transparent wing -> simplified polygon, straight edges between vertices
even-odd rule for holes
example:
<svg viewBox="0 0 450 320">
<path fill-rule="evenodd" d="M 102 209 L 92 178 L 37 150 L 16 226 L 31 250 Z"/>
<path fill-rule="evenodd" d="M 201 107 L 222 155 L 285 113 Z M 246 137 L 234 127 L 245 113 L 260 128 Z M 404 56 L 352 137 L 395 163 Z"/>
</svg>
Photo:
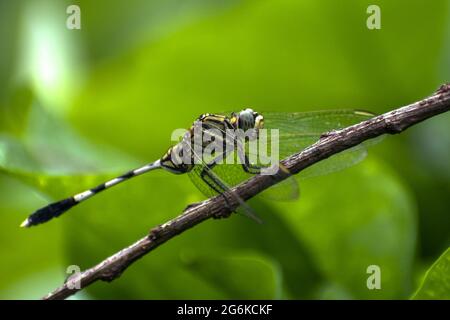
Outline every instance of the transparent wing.
<svg viewBox="0 0 450 320">
<path fill-rule="evenodd" d="M 282 201 L 290 201 L 297 200 L 300 194 L 299 187 L 298 183 L 294 176 L 291 176 L 286 179 L 274 185 L 260 193 L 260 196 L 269 200 Z"/>
<path fill-rule="evenodd" d="M 262 221 L 248 204 L 235 193 L 231 191 L 230 187 L 224 180 L 224 179 L 210 169 L 203 165 L 197 165 L 189 172 L 189 176 L 196 187 L 201 191 L 208 197 L 211 197 L 218 194 L 228 193 L 235 199 L 239 202 L 239 206 L 236 211 L 237 212 L 242 213 L 252 219 L 259 223 L 262 223 Z M 214 183 L 214 187 L 205 182 L 205 178 L 210 179 Z M 206 174 L 207 177 L 201 175 L 205 167 L 207 171 Z"/>
<path fill-rule="evenodd" d="M 287 113 L 261 112 L 264 116 L 265 128 L 270 129 L 279 129 L 279 152 L 280 160 L 305 148 L 318 141 L 321 135 L 327 132 L 340 129 L 368 119 L 375 116 L 369 112 L 354 110 L 327 110 L 321 111 L 298 113 Z M 300 173 L 299 178 L 305 178 L 326 174 L 349 167 L 363 160 L 367 154 L 366 147 L 362 144 L 342 152 L 316 164 Z"/>
<path fill-rule="evenodd" d="M 278 128 L 286 134 L 293 133 L 307 135 L 314 135 L 316 136 L 328 131 L 339 129 L 371 118 L 376 115 L 366 111 L 340 109 L 338 110 L 327 110 L 308 112 L 263 112 L 265 127 L 270 128 Z"/>
<path fill-rule="evenodd" d="M 220 164 L 222 165 L 217 165 L 210 170 L 222 180 L 227 186 L 233 187 L 254 175 L 250 174 L 243 171 L 241 165 L 224 164 Z M 213 189 L 202 179 L 201 174 L 203 169 L 203 165 L 195 165 L 194 168 L 187 174 L 193 183 L 206 197 L 210 197 L 214 196 L 219 193 Z"/>
<path fill-rule="evenodd" d="M 299 196 L 299 188 L 298 183 L 292 175 L 284 181 L 273 186 L 261 193 L 260 196 L 270 200 L 285 201 L 289 201 L 297 199 Z M 210 170 L 222 180 L 227 185 L 233 187 L 255 175 L 244 171 L 241 164 L 234 164 L 218 164 Z M 207 185 L 201 177 L 202 165 L 197 165 L 187 174 L 195 186 L 207 197 L 211 197 L 219 194 L 213 189 Z M 233 153 L 229 157 L 235 156 Z M 237 161 L 235 157 L 234 161 Z"/>
</svg>

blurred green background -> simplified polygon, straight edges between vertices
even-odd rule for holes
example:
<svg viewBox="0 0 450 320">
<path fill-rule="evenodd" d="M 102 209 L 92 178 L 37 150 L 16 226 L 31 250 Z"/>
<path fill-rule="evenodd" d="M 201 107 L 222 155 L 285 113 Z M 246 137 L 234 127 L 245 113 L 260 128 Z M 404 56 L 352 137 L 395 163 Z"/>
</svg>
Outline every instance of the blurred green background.
<svg viewBox="0 0 450 320">
<path fill-rule="evenodd" d="M 259 111 L 306 111 L 326 109 L 357 108 L 381 113 L 428 96 L 450 77 L 450 3 L 446 0 L 349 1 L 315 0 L 166 0 L 0 1 L 0 299 L 39 298 L 63 282 L 68 265 L 91 266 L 146 234 L 150 228 L 179 214 L 186 205 L 204 198 L 187 177 L 157 171 L 119 186 L 73 209 L 69 214 L 42 226 L 25 230 L 17 227 L 28 214 L 51 201 L 80 191 L 115 174 L 157 159 L 169 147 L 172 129 L 188 127 L 199 114 L 252 107 Z M 371 149 L 365 161 L 349 169 L 301 183 L 301 198 L 298 202 L 278 203 L 254 199 L 251 204 L 265 221 L 262 226 L 240 216 L 218 221 L 208 221 L 174 239 L 139 261 L 111 284 L 97 283 L 74 297 L 86 299 L 124 298 L 153 299 L 175 298 L 380 299 L 408 299 L 420 285 L 425 272 L 450 244 L 450 114 L 444 114 L 418 125 L 397 136 L 390 136 Z M 81 7 L 81 30 L 66 29 L 66 7 L 74 3 Z M 381 30 L 366 29 L 366 8 L 372 3 L 381 7 Z M 378 265 L 381 269 L 381 290 L 367 290 L 367 266 Z M 450 298 L 448 290 L 439 297 Z"/>
</svg>

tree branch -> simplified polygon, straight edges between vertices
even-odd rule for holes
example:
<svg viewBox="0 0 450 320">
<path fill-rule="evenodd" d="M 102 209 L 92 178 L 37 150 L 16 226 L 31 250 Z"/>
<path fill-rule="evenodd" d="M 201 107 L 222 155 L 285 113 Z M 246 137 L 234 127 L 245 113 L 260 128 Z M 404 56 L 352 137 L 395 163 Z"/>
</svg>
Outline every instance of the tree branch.
<svg viewBox="0 0 450 320">
<path fill-rule="evenodd" d="M 355 146 L 367 140 L 385 134 L 398 134 L 413 125 L 438 114 L 450 111 L 450 83 L 442 86 L 430 97 L 338 131 L 333 131 L 322 135 L 321 139 L 311 146 L 292 155 L 281 162 L 292 174 L 296 174 L 308 167 L 337 153 Z M 64 299 L 95 282 L 99 280 L 110 282 L 116 278 L 134 262 L 170 239 L 207 219 L 221 217 L 228 217 L 240 204 L 232 199 L 226 204 L 223 196 L 217 196 L 204 201 L 187 207 L 181 215 L 167 222 L 152 229 L 149 234 L 128 247 L 116 253 L 95 266 L 69 278 L 63 285 L 47 295 L 42 299 Z M 273 185 L 287 178 L 287 173 L 280 171 L 274 175 L 257 175 L 235 187 L 231 190 L 243 199 L 247 200 Z M 79 283 L 79 289 L 74 287 Z"/>
</svg>

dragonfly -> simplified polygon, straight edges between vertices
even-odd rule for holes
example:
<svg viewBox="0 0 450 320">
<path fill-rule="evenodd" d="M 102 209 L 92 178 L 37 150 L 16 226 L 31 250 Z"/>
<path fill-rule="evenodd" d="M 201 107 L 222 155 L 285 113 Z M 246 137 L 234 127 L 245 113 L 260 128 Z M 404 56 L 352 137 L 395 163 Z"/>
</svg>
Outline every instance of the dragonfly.
<svg viewBox="0 0 450 320">
<path fill-rule="evenodd" d="M 282 159 L 299 151 L 319 140 L 322 134 L 366 120 L 374 116 L 371 112 L 356 110 L 334 110 L 307 112 L 269 112 L 259 113 L 248 107 L 238 112 L 218 114 L 203 114 L 195 120 L 193 125 L 185 132 L 180 141 L 169 148 L 160 159 L 125 173 L 93 188 L 48 205 L 35 211 L 24 220 L 20 227 L 29 227 L 39 225 L 59 216 L 73 207 L 114 186 L 145 173 L 158 169 L 177 174 L 187 174 L 195 186 L 207 197 L 223 195 L 227 204 L 232 199 L 238 203 L 240 209 L 245 215 L 258 222 L 263 222 L 247 203 L 230 189 L 255 175 L 260 174 L 268 166 L 266 161 L 252 161 L 251 159 L 262 159 L 247 147 L 251 141 L 260 141 L 262 129 L 277 130 L 278 159 Z M 367 154 L 366 146 L 359 145 L 331 157 L 305 170 L 300 178 L 304 178 L 331 173 L 351 166 L 361 161 Z M 261 193 L 266 198 L 276 200 L 297 200 L 299 193 L 298 181 L 291 175 L 286 179 Z M 203 154 L 210 144 L 212 140 L 223 147 L 221 152 L 212 152 L 207 158 Z M 201 133 L 209 133 L 209 140 L 195 139 L 196 129 Z M 231 133 L 236 132 L 252 132 L 241 140 Z M 278 169 L 285 171 L 289 176 L 289 171 L 278 162 Z M 270 138 L 267 142 L 269 146 L 274 143 Z M 239 161 L 228 163 L 231 158 Z"/>
</svg>

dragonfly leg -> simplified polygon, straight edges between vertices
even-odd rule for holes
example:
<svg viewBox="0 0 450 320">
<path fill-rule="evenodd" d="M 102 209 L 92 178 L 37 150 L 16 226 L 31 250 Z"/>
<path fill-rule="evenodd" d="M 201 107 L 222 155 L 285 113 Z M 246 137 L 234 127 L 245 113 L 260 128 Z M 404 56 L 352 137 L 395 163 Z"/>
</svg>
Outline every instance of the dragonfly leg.
<svg viewBox="0 0 450 320">
<path fill-rule="evenodd" d="M 209 174 L 209 170 L 214 167 L 217 163 L 212 163 L 203 168 L 200 174 L 200 176 L 205 183 L 216 192 L 222 196 L 224 198 L 227 208 L 231 208 L 231 206 L 229 200 L 225 194 L 225 190 L 221 185 L 213 176 Z M 232 210 L 230 210 L 230 213 L 223 215 L 218 215 L 214 217 L 216 218 L 225 218 L 229 216 L 231 214 Z M 211 181 L 208 180 L 210 179 Z"/>
<path fill-rule="evenodd" d="M 241 158 L 242 158 L 243 162 L 242 167 L 245 172 L 252 174 L 260 174 L 261 172 L 261 167 L 253 164 L 249 161 L 247 154 L 243 154 Z"/>
<path fill-rule="evenodd" d="M 218 161 L 214 160 L 208 164 L 204 163 L 201 157 L 199 157 L 194 151 L 194 156 L 202 161 L 203 165 L 199 176 L 208 186 L 218 193 L 222 195 L 225 201 L 225 205 L 230 209 L 226 214 L 216 214 L 215 217 L 217 218 L 221 218 L 229 216 L 233 212 L 237 212 L 231 209 L 230 200 L 225 196 L 228 195 L 235 199 L 244 210 L 246 215 L 254 220 L 259 223 L 262 223 L 262 220 L 256 215 L 248 204 L 237 195 L 233 192 L 230 189 L 225 182 L 220 179 L 211 169 L 216 165 Z M 223 155 L 220 155 L 217 159 L 223 159 Z M 206 178 L 208 176 L 209 180 Z"/>
<path fill-rule="evenodd" d="M 249 159 L 246 153 L 245 152 L 243 145 L 238 141 L 236 141 L 235 144 L 237 151 L 239 157 L 242 163 L 242 167 L 245 172 L 252 174 L 260 174 L 261 172 L 261 167 L 250 163 Z"/>
</svg>

